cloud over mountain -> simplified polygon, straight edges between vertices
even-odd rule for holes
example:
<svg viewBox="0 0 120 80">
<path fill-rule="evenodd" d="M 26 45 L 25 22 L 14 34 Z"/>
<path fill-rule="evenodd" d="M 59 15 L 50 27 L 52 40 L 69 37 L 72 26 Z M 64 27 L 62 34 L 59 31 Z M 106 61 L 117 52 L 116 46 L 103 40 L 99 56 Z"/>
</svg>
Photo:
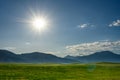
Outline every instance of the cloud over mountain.
<svg viewBox="0 0 120 80">
<path fill-rule="evenodd" d="M 79 44 L 67 46 L 66 47 L 67 52 L 71 54 L 72 55 L 88 55 L 94 53 L 94 52 L 105 51 L 107 50 L 112 51 L 116 53 L 120 52 L 120 41 L 95 41 L 97 42 L 85 43 Z"/>
<path fill-rule="evenodd" d="M 0 49 L 12 50 L 15 50 L 17 48 L 15 47 L 4 47 Z"/>
</svg>

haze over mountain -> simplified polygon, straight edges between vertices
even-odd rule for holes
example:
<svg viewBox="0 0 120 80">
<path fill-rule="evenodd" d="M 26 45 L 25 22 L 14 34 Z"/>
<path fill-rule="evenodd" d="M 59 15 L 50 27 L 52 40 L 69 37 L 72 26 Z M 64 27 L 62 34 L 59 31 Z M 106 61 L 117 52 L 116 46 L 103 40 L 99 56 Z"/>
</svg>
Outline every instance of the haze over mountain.
<svg viewBox="0 0 120 80">
<path fill-rule="evenodd" d="M 107 51 L 97 52 L 91 55 L 85 56 L 69 56 L 69 55 L 63 58 L 55 56 L 55 55 L 38 52 L 36 52 L 21 54 L 16 54 L 12 52 L 5 50 L 0 50 L 0 62 L 5 62 L 10 63 L 8 62 L 27 63 L 71 63 L 80 62 L 84 63 L 89 62 L 120 62 L 120 55 L 112 53 L 113 52 Z"/>
</svg>

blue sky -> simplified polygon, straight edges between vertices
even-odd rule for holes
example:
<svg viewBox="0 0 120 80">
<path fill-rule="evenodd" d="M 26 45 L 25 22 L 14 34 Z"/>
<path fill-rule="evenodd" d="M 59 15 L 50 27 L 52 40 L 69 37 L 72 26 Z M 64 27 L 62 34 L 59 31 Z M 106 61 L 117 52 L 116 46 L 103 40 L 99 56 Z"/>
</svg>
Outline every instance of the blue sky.
<svg viewBox="0 0 120 80">
<path fill-rule="evenodd" d="M 63 56 L 70 54 L 68 55 L 76 55 L 80 54 L 83 55 L 95 52 L 97 51 L 108 50 L 118 53 L 119 53 L 120 45 L 120 36 L 119 38 L 120 30 L 120 4 L 119 6 L 120 0 L 16 0 L 0 0 L 0 48 L 3 49 L 7 49 L 16 53 L 23 53 L 36 51 L 52 53 L 56 55 Z M 25 21 L 29 21 L 32 17 L 32 12 L 38 15 L 47 16 L 47 18 L 50 23 L 49 27 L 48 25 L 48 30 L 38 33 L 34 30 L 32 30 L 31 25 L 25 22 Z M 90 49 L 85 47 L 89 46 L 94 46 Z M 104 49 L 102 48 L 100 47 L 104 47 Z M 97 49 L 93 49 L 96 48 L 97 46 Z M 99 43 L 99 47 L 98 44 L 96 44 Z M 110 44 L 112 45 L 107 45 Z"/>
</svg>

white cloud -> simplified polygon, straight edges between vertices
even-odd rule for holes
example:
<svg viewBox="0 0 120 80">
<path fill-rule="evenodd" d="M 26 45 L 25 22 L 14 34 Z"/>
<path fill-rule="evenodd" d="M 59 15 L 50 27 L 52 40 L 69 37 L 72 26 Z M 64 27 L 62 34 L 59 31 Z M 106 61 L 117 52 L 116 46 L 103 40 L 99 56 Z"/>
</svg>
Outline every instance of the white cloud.
<svg viewBox="0 0 120 80">
<path fill-rule="evenodd" d="M 81 29 L 89 27 L 93 27 L 95 26 L 88 23 L 84 23 L 86 24 L 82 24 L 77 26 L 79 28 L 83 28 Z"/>
<path fill-rule="evenodd" d="M 15 50 L 17 48 L 15 47 L 4 47 L 1 49 L 10 50 Z"/>
<path fill-rule="evenodd" d="M 28 45 L 32 44 L 29 42 L 24 43 L 27 45 Z"/>
<path fill-rule="evenodd" d="M 110 25 L 109 23 L 109 27 L 115 27 L 120 26 L 120 20 L 116 20 L 118 21 L 113 21 Z"/>
<path fill-rule="evenodd" d="M 88 24 L 81 24 L 83 25 L 78 25 L 78 28 L 84 28 L 88 27 Z"/>
<path fill-rule="evenodd" d="M 65 51 L 46 51 L 48 52 L 44 52 L 46 53 L 59 56 L 60 57 L 65 57 L 65 53 L 66 55 Z"/>
<path fill-rule="evenodd" d="M 100 41 L 88 43 L 77 44 L 75 45 L 66 46 L 66 50 L 68 54 L 69 53 L 71 55 L 87 55 L 97 52 L 102 51 L 106 51 L 107 50 L 117 53 L 115 52 L 120 52 L 120 41 L 113 41 L 115 42 L 106 40 L 104 41 Z"/>
</svg>

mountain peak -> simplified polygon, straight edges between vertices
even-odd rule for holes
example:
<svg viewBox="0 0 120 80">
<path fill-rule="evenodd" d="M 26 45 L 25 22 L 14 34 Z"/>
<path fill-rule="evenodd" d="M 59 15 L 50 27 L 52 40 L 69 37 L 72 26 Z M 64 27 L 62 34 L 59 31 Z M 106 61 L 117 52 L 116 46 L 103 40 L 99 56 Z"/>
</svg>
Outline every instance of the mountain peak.
<svg viewBox="0 0 120 80">
<path fill-rule="evenodd" d="M 110 51 L 102 51 L 100 52 L 95 52 L 98 53 L 109 53 L 116 54 Z"/>
<path fill-rule="evenodd" d="M 115 55 L 119 55 L 117 54 L 116 54 L 110 51 L 100 51 L 102 52 L 97 52 L 91 55 L 97 55 L 101 56 L 99 55 L 104 56 L 108 56 L 112 55 L 110 56 Z"/>
<path fill-rule="evenodd" d="M 13 52 L 6 50 L 0 49 L 0 55 L 15 55 Z"/>
</svg>

